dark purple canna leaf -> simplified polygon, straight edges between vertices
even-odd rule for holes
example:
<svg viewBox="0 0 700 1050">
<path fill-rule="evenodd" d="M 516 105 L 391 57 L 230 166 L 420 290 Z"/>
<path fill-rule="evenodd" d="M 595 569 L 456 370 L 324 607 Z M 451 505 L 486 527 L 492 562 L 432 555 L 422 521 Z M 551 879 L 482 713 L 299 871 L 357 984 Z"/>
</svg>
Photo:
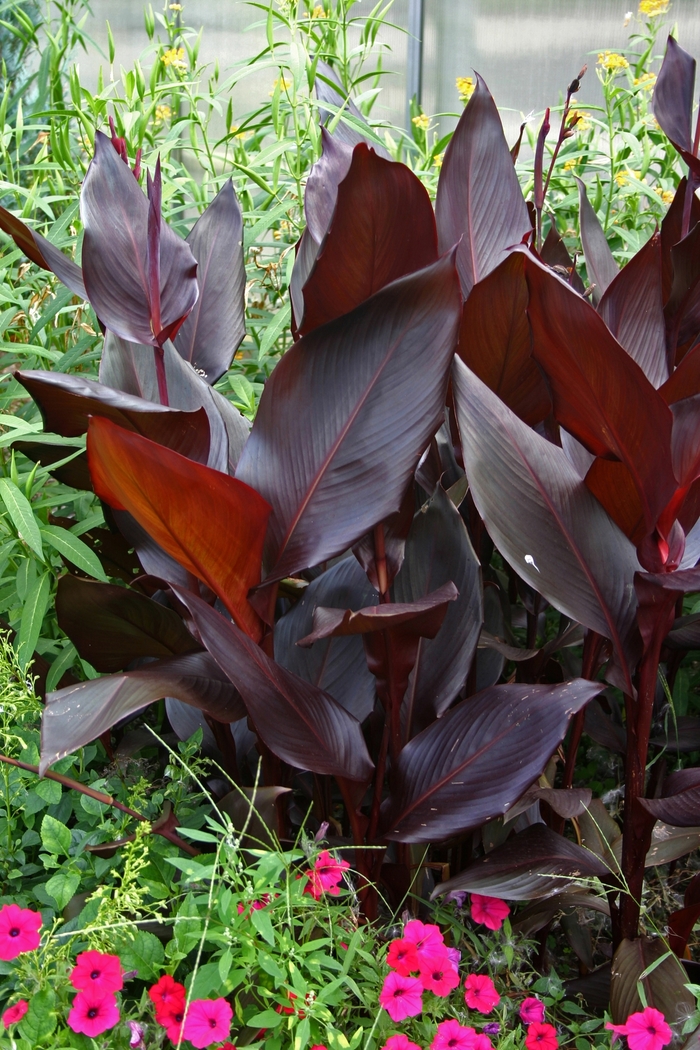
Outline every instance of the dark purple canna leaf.
<svg viewBox="0 0 700 1050">
<path fill-rule="evenodd" d="M 410 530 L 415 510 L 414 480 L 411 479 L 398 512 L 392 515 L 382 523 L 384 546 L 384 571 L 386 578 L 386 586 L 390 587 L 401 568 L 404 558 L 406 539 Z M 378 591 L 380 586 L 373 530 L 365 535 L 360 541 L 353 546 L 353 553 L 366 573 L 371 584 Z"/>
<path fill-rule="evenodd" d="M 696 63 L 694 58 L 680 46 L 673 36 L 669 35 L 663 62 L 654 87 L 653 100 L 654 114 L 661 128 L 695 174 L 700 176 L 700 161 L 693 151 L 692 118 Z"/>
<path fill-rule="evenodd" d="M 34 462 L 40 463 L 49 469 L 52 476 L 62 483 L 71 487 L 88 491 L 93 490 L 86 455 L 84 451 L 78 456 L 59 466 L 54 467 L 51 465 L 62 463 L 71 452 L 71 447 L 63 444 L 40 440 L 13 441 L 11 448 L 20 452 Z"/>
<path fill-rule="evenodd" d="M 459 596 L 453 583 L 449 582 L 424 597 L 410 603 L 389 603 L 355 610 L 319 607 L 314 610 L 312 631 L 296 643 L 307 648 L 323 638 L 362 635 L 378 631 L 391 630 L 400 627 L 407 627 L 419 637 L 434 638 L 442 626 L 449 604 Z"/>
<path fill-rule="evenodd" d="M 636 663 L 634 572 L 640 567 L 633 547 L 589 491 L 562 450 L 528 428 L 456 358 L 452 375 L 466 472 L 474 502 L 497 548 L 519 575 L 564 614 L 612 640 L 620 662 L 620 679 L 628 691 L 631 687 L 629 667 Z"/>
<path fill-rule="evenodd" d="M 89 680 L 47 695 L 42 721 L 42 734 L 40 770 L 42 775 L 55 762 L 94 740 L 120 720 L 134 714 L 152 702 L 170 696 L 205 711 L 214 719 L 228 723 L 244 716 L 245 708 L 230 681 L 206 651 L 169 657 L 147 665 L 134 671 Z"/>
<path fill-rule="evenodd" d="M 243 249 L 242 215 L 230 178 L 191 229 L 186 241 L 197 263 L 198 299 L 174 339 L 174 345 L 181 357 L 187 361 L 212 385 L 226 372 L 245 333 L 245 290 L 246 276 Z"/>
<path fill-rule="evenodd" d="M 675 619 L 672 630 L 671 630 L 664 641 L 664 645 L 672 649 L 688 651 L 700 648 L 700 614 L 692 614 Z"/>
<path fill-rule="evenodd" d="M 524 274 L 524 256 L 520 253 L 512 253 L 489 274 L 475 285 L 464 306 L 457 352 L 466 365 L 525 422 L 533 426 L 545 419 L 551 412 L 551 398 L 542 374 L 532 357 L 531 348 L 532 338 L 527 316 L 528 290 Z"/>
<path fill-rule="evenodd" d="M 689 487 L 700 474 L 700 394 L 675 403 L 671 407 L 673 416 L 672 449 L 674 474 L 681 488 Z"/>
<path fill-rule="evenodd" d="M 481 77 L 477 73 L 477 86 L 464 111 L 446 151 L 439 178 L 435 209 L 440 253 L 458 244 L 457 266 L 464 298 L 468 297 L 473 287 L 504 260 L 506 252 L 531 233 L 531 223 L 495 103 Z"/>
<path fill-rule="evenodd" d="M 321 127 L 322 151 L 321 157 L 312 167 L 306 183 L 304 201 L 304 210 L 307 227 L 316 245 L 320 245 L 328 232 L 336 207 L 339 185 L 346 178 L 353 159 L 354 148 L 329 133 L 326 128 Z"/>
<path fill-rule="evenodd" d="M 682 237 L 686 190 L 688 182 L 685 176 L 680 182 L 675 192 L 673 200 L 662 221 L 660 231 L 662 251 L 663 297 L 664 306 L 670 297 L 673 279 L 672 248 L 681 241 Z M 688 231 L 692 231 L 700 219 L 700 200 L 693 193 L 691 203 Z"/>
<path fill-rule="evenodd" d="M 447 257 L 430 267 L 393 283 L 349 314 L 307 335 L 286 353 L 265 386 L 254 425 L 238 466 L 237 477 L 260 492 L 274 507 L 265 547 L 269 579 L 278 579 L 341 554 L 377 523 L 397 511 L 421 454 L 442 422 L 449 364 L 454 348 L 461 307 L 458 283 L 452 258 Z"/>
<path fill-rule="evenodd" d="M 665 314 L 667 330 L 667 344 L 670 363 L 679 364 L 700 331 L 700 223 L 696 225 L 687 236 L 671 248 L 673 278 L 669 297 L 665 307 Z"/>
<path fill-rule="evenodd" d="M 189 247 L 161 220 L 159 231 L 158 277 L 160 295 L 158 304 L 152 302 L 148 262 L 149 203 L 129 169 L 121 160 L 106 137 L 98 132 L 95 141 L 95 154 L 83 184 L 81 196 L 81 215 L 85 231 L 82 251 L 83 273 L 88 297 L 104 325 L 126 340 L 157 346 L 174 333 L 197 301 L 196 261 Z"/>
<path fill-rule="evenodd" d="M 201 649 L 201 645 L 190 635 L 179 616 L 171 609 L 132 589 L 83 579 L 67 574 L 59 579 L 56 597 L 56 612 L 59 625 L 72 641 L 80 656 L 101 672 L 110 673 L 122 670 L 132 661 L 146 657 L 163 658 Z"/>
<path fill-rule="evenodd" d="M 69 438 L 87 433 L 89 417 L 96 416 L 108 419 L 119 426 L 148 438 L 198 462 L 206 463 L 209 452 L 209 427 L 206 415 L 201 409 L 187 412 L 154 404 L 141 398 L 123 393 L 81 376 L 56 372 L 29 371 L 15 373 L 15 378 L 28 390 L 40 409 L 46 430 Z"/>
<path fill-rule="evenodd" d="M 504 812 L 540 774 L 551 755 L 565 735 L 570 717 L 585 706 L 601 689 L 600 683 L 578 679 L 556 686 L 514 684 L 492 687 L 459 703 L 403 747 L 398 762 L 391 796 L 383 806 L 381 831 L 386 838 L 399 842 L 422 843 L 448 838 L 478 826 Z"/>
<path fill-rule="evenodd" d="M 81 267 L 40 234 L 34 231 L 5 209 L 0 207 L 0 228 L 10 235 L 21 250 L 26 254 L 28 258 L 42 268 L 54 273 L 62 283 L 83 300 L 87 298 Z"/>
<path fill-rule="evenodd" d="M 337 200 L 328 231 L 321 245 L 312 271 L 303 288 L 304 311 L 299 330 L 304 334 L 349 312 L 394 280 L 428 266 L 437 260 L 437 236 L 432 206 L 426 190 L 409 168 L 402 164 L 383 159 L 362 142 L 354 148 L 350 168 L 337 189 Z"/>
<path fill-rule="evenodd" d="M 652 531 L 676 488 L 671 465 L 671 414 L 661 395 L 654 389 L 638 365 L 611 335 L 602 319 L 590 305 L 559 278 L 529 255 L 524 254 L 526 275 L 530 296 L 528 312 L 533 332 L 533 356 L 547 375 L 552 393 L 555 418 L 595 455 L 620 459 L 629 469 L 642 502 L 647 533 Z"/>
<path fill-rule="evenodd" d="M 582 294 L 586 288 L 576 269 L 574 261 L 570 256 L 556 225 L 554 218 L 552 218 L 551 224 L 540 253 L 540 257 L 545 264 L 557 270 L 572 288 Z"/>
<path fill-rule="evenodd" d="M 593 286 L 593 301 L 597 303 L 618 274 L 619 269 L 610 249 L 604 232 L 595 212 L 588 199 L 583 181 L 577 178 L 579 190 L 580 214 L 580 231 L 589 283 Z"/>
<path fill-rule="evenodd" d="M 460 594 L 449 606 L 439 634 L 433 640 L 422 638 L 403 704 L 402 716 L 404 739 L 408 739 L 447 709 L 466 680 L 473 658 L 483 619 L 483 605 L 480 566 L 461 516 L 443 489 L 438 487 L 430 500 L 416 515 L 407 540 L 403 565 L 394 583 L 393 595 L 396 602 L 413 602 L 451 580 Z"/>
<path fill-rule="evenodd" d="M 353 147 L 362 142 L 368 143 L 381 156 L 390 159 L 387 151 L 376 138 L 354 101 L 349 97 L 337 75 L 330 65 L 322 60 L 318 60 L 316 67 L 315 90 L 319 104 L 328 103 L 333 109 L 327 110 L 322 104 L 319 108 L 319 115 L 322 123 L 327 125 L 333 122 L 338 111 L 342 111 L 342 116 L 332 132 L 333 138 L 345 145 Z"/>
<path fill-rule="evenodd" d="M 311 632 L 314 611 L 317 606 L 341 608 L 362 608 L 377 602 L 380 596 L 372 587 L 355 558 L 347 557 L 312 581 L 290 612 L 277 621 L 274 632 L 274 655 L 278 664 L 328 693 L 361 722 L 372 712 L 375 702 L 375 680 L 367 667 L 362 640 L 358 637 L 329 638 L 318 642 L 308 649 L 301 648 L 295 643 Z"/>
<path fill-rule="evenodd" d="M 546 825 L 538 823 L 511 837 L 505 843 L 469 865 L 453 878 L 437 886 L 431 895 L 432 899 L 450 892 L 469 892 L 513 900 L 529 900 L 556 894 L 574 879 L 600 878 L 609 874 L 609 868 L 594 854 L 551 830 Z"/>
<path fill-rule="evenodd" d="M 659 391 L 669 405 L 700 393 L 700 344 L 683 357 L 680 363 L 671 374 Z"/>
<path fill-rule="evenodd" d="M 666 333 L 663 308 L 661 237 L 655 233 L 610 283 L 598 306 L 598 311 L 615 338 L 638 364 L 654 387 L 658 388 L 666 381 L 669 373 L 666 350 Z"/>
<path fill-rule="evenodd" d="M 697 827 L 700 822 L 700 768 L 688 768 L 671 773 L 665 780 L 662 787 L 661 797 L 652 799 L 642 798 L 638 799 L 639 804 L 650 814 L 658 820 L 676 827 Z"/>
<path fill-rule="evenodd" d="M 625 939 L 620 943 L 613 958 L 610 987 L 610 1007 L 613 1021 L 618 1024 L 625 1023 L 631 1014 L 641 1011 L 646 1006 L 659 1010 L 669 1024 L 681 1026 L 695 1008 L 695 999 L 687 986 L 688 976 L 679 961 L 669 954 L 665 937 L 638 937 L 633 940 Z M 640 985 L 643 991 L 644 1002 L 640 997 Z"/>
<path fill-rule="evenodd" d="M 295 767 L 363 782 L 369 779 L 373 768 L 358 721 L 326 693 L 276 664 L 249 638 L 217 612 L 193 594 L 174 588 L 176 594 L 188 609 L 199 635 L 211 654 L 239 691 L 258 735 L 270 750 L 284 761 Z"/>
</svg>

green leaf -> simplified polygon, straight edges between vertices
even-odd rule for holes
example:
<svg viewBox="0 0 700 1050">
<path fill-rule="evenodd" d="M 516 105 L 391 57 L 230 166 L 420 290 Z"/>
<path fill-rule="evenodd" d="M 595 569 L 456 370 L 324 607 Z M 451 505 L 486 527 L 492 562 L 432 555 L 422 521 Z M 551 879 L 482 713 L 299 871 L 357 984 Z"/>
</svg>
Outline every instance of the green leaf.
<svg viewBox="0 0 700 1050">
<path fill-rule="evenodd" d="M 266 1010 L 256 1014 L 246 1022 L 246 1026 L 257 1028 L 273 1028 L 278 1026 L 284 1019 L 282 1015 L 273 1010 Z"/>
<path fill-rule="evenodd" d="M 143 930 L 138 930 L 133 938 L 124 938 L 119 945 L 119 954 L 124 970 L 138 970 L 138 977 L 142 980 L 158 979 L 165 957 L 163 944 L 156 935 Z"/>
<path fill-rule="evenodd" d="M 66 671 L 69 670 L 73 663 L 77 654 L 75 646 L 69 643 L 58 655 L 51 665 L 46 681 L 46 692 L 50 692 L 54 690 Z"/>
<path fill-rule="evenodd" d="M 75 873 L 70 873 L 60 872 L 55 875 L 44 885 L 47 892 L 56 902 L 59 911 L 62 911 L 75 894 L 80 884 L 80 876 Z"/>
<path fill-rule="evenodd" d="M 193 980 L 186 980 L 186 983 L 189 987 L 190 996 L 192 1000 L 203 998 L 214 997 L 222 991 L 218 963 L 206 963 L 199 968 L 196 973 Z"/>
<path fill-rule="evenodd" d="M 267 943 L 274 947 L 275 943 L 275 937 L 269 913 L 266 909 L 252 910 L 251 919 L 252 923 Z"/>
<path fill-rule="evenodd" d="M 81 540 L 71 532 L 57 526 L 47 525 L 41 528 L 41 535 L 46 542 L 77 567 L 91 576 L 103 582 L 108 582 L 108 578 L 105 573 L 97 555 Z"/>
<path fill-rule="evenodd" d="M 71 832 L 64 824 L 46 813 L 42 820 L 41 829 L 41 834 L 42 846 L 47 852 L 57 856 L 62 854 L 69 857 L 71 841 Z"/>
<path fill-rule="evenodd" d="M 8 479 L 0 477 L 0 495 L 7 509 L 9 515 L 20 537 L 43 560 L 43 550 L 40 530 L 31 505 L 26 496 Z"/>
<path fill-rule="evenodd" d="M 37 782 L 34 789 L 37 795 L 50 805 L 54 805 L 61 801 L 62 789 L 61 784 L 56 781 L 48 779 L 44 779 Z"/>
<path fill-rule="evenodd" d="M 228 948 L 219 959 L 218 964 L 218 968 L 219 978 L 223 984 L 226 980 L 232 967 L 233 957 L 231 952 Z"/>
<path fill-rule="evenodd" d="M 259 358 L 264 357 L 270 348 L 290 321 L 291 317 L 291 305 L 288 301 L 275 315 L 273 320 L 267 327 L 260 346 L 259 354 Z"/>
<path fill-rule="evenodd" d="M 32 658 L 38 641 L 44 616 L 48 605 L 50 589 L 49 575 L 47 571 L 33 583 L 26 596 L 17 637 L 17 656 L 21 667 L 25 669 Z"/>
<path fill-rule="evenodd" d="M 56 1005 L 56 997 L 53 990 L 47 989 L 32 995 L 30 999 L 29 1010 L 19 1025 L 22 1038 L 27 1040 L 32 1046 L 36 1046 L 52 1034 L 56 1027 L 57 1022 Z"/>
</svg>

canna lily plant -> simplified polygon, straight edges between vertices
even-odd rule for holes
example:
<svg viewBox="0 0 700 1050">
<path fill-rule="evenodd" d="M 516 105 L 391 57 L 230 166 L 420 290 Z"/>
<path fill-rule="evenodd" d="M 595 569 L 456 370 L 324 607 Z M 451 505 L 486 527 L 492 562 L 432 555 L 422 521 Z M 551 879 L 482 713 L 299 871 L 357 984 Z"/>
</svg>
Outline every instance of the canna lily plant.
<svg viewBox="0 0 700 1050">
<path fill-rule="evenodd" d="M 41 770 L 165 695 L 173 721 L 182 704 L 201 709 L 231 777 L 245 785 L 253 754 L 268 788 L 307 793 L 319 822 L 332 816 L 340 799 L 366 914 L 376 912 L 373 881 L 399 901 L 427 844 L 439 844 L 452 876 L 434 889 L 534 901 L 522 919 L 534 933 L 565 907 L 593 907 L 610 915 L 615 946 L 610 996 L 616 1021 L 635 1008 L 638 978 L 667 1017 L 679 1019 L 688 1001 L 682 969 L 659 940 L 641 936 L 640 911 L 645 865 L 676 859 L 698 842 L 700 769 L 666 772 L 654 758 L 665 748 L 660 664 L 671 679 L 683 652 L 699 645 L 700 617 L 679 618 L 684 593 L 700 590 L 700 216 L 698 134 L 690 135 L 695 62 L 671 39 L 654 96 L 657 119 L 690 167 L 660 230 L 619 273 L 582 186 L 581 230 L 590 289 L 585 289 L 553 224 L 542 243 L 544 133 L 538 140 L 535 230 L 493 100 L 481 77 L 445 153 L 434 207 L 412 170 L 372 149 L 353 124 L 322 132 L 323 151 L 305 185 L 306 229 L 299 243 L 291 286 L 295 342 L 266 383 L 253 429 L 212 386 L 228 367 L 244 332 L 241 216 L 229 181 L 183 241 L 161 220 L 159 167 L 142 192 L 119 141 L 99 134 L 80 200 L 85 233 L 81 268 L 5 211 L 0 222 L 32 259 L 91 302 L 106 333 L 99 382 L 45 371 L 17 373 L 55 435 L 88 435 L 81 476 L 102 500 L 111 529 L 99 551 L 121 583 L 108 584 L 66 573 L 57 590 L 58 623 L 101 677 L 48 694 L 43 720 Z M 573 776 L 583 731 L 625 756 L 625 802 L 622 828 Z M 669 918 L 671 948 L 681 957 L 700 908 L 695 879 L 682 910 Z M 518 595 L 525 610 L 526 648 L 519 644 L 509 618 Z M 679 728 L 678 748 L 697 749 L 700 728 L 688 718 Z M 141 570 L 114 572 L 116 545 L 124 566 L 133 547 Z M 545 609 L 558 630 L 538 645 Z M 604 883 L 605 901 L 580 884 L 593 877 Z M 578 843 L 564 834 L 567 819 L 576 826 Z M 495 849 L 484 828 L 500 827 Z M 516 670 L 501 684 L 506 659 Z"/>
</svg>

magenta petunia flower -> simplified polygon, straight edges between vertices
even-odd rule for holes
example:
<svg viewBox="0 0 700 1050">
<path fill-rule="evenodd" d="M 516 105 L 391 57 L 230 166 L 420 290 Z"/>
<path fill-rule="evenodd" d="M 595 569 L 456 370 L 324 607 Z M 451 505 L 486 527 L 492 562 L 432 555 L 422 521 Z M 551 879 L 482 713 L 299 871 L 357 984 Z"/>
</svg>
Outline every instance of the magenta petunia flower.
<svg viewBox="0 0 700 1050">
<path fill-rule="evenodd" d="M 420 980 L 409 976 L 403 976 L 392 970 L 385 979 L 379 998 L 381 1006 L 386 1010 L 393 1021 L 399 1022 L 408 1017 L 420 1015 L 422 1008 L 422 994 L 423 988 Z"/>
<path fill-rule="evenodd" d="M 3 1012 L 2 1017 L 2 1023 L 6 1029 L 11 1025 L 20 1021 L 28 1011 L 29 1005 L 26 1000 L 20 1000 Z"/>
<path fill-rule="evenodd" d="M 168 1006 L 156 1011 L 156 1020 L 161 1026 L 165 1028 L 167 1036 L 173 1044 L 177 1045 L 183 1037 L 185 1001 L 179 1003 L 173 1002 Z"/>
<path fill-rule="evenodd" d="M 0 908 L 0 960 L 7 961 L 13 960 L 22 953 L 34 950 L 39 946 L 41 937 L 39 931 L 43 922 L 41 915 L 30 909 L 24 909 L 15 904 L 8 904 Z"/>
<path fill-rule="evenodd" d="M 119 1020 L 119 1012 L 114 994 L 102 995 L 96 994 L 94 989 L 90 988 L 86 990 L 78 992 L 73 1001 L 72 1008 L 68 1015 L 67 1024 L 74 1032 L 84 1034 L 89 1037 L 94 1038 L 115 1026 Z"/>
<path fill-rule="evenodd" d="M 339 886 L 343 879 L 343 874 L 350 866 L 349 862 L 343 859 L 338 860 L 328 851 L 322 851 L 317 858 L 311 871 L 307 873 L 309 881 L 304 891 L 309 893 L 317 900 L 321 898 L 324 892 L 337 897 L 340 892 Z"/>
<path fill-rule="evenodd" d="M 437 1027 L 437 1032 L 431 1044 L 430 1050 L 474 1050 L 476 1043 L 477 1034 L 473 1028 L 460 1025 L 457 1020 L 451 1019 L 441 1022 Z"/>
<path fill-rule="evenodd" d="M 538 1023 L 536 1022 L 529 1025 L 526 1032 L 525 1044 L 526 1050 L 557 1050 L 559 1045 L 554 1026 L 544 1023 Z"/>
<path fill-rule="evenodd" d="M 412 941 L 415 945 L 419 960 L 445 951 L 444 938 L 438 926 L 433 924 L 425 924 L 418 920 L 410 920 L 404 930 L 404 940 Z"/>
<path fill-rule="evenodd" d="M 165 1014 L 173 1008 L 184 1009 L 186 994 L 185 986 L 178 982 L 169 974 L 164 974 L 159 978 L 158 982 L 149 989 L 148 995 L 154 1005 L 157 1019 L 164 1027 L 169 1026 L 161 1020 L 161 1014 Z"/>
<path fill-rule="evenodd" d="M 229 1003 L 223 997 L 215 1000 L 196 1000 L 190 1003 L 184 1026 L 184 1036 L 199 1050 L 229 1037 L 233 1011 Z"/>
<path fill-rule="evenodd" d="M 475 1040 L 473 1046 L 475 1050 L 493 1050 L 493 1045 L 487 1034 L 483 1033 L 475 1035 Z"/>
<path fill-rule="evenodd" d="M 474 921 L 485 925 L 492 930 L 500 929 L 505 919 L 510 914 L 510 907 L 501 899 L 472 893 L 471 900 L 471 916 Z"/>
<path fill-rule="evenodd" d="M 672 1029 L 665 1020 L 663 1013 L 653 1007 L 646 1007 L 644 1010 L 630 1015 L 624 1025 L 615 1025 L 608 1022 L 605 1027 L 618 1035 L 625 1035 L 627 1039 L 629 1050 L 660 1050 L 672 1041 L 673 1035 Z"/>
<path fill-rule="evenodd" d="M 421 1050 L 420 1046 L 410 1041 L 406 1035 L 402 1033 L 398 1033 L 389 1037 L 386 1041 L 381 1050 Z"/>
<path fill-rule="evenodd" d="M 423 959 L 420 964 L 419 977 L 424 990 L 428 990 L 440 997 L 448 996 L 452 990 L 460 984 L 460 976 L 445 951 L 441 954 L 430 956 Z"/>
<path fill-rule="evenodd" d="M 408 976 L 414 971 L 418 970 L 420 964 L 415 943 L 406 939 L 395 939 L 389 946 L 386 962 L 388 966 L 403 976 Z"/>
<path fill-rule="evenodd" d="M 522 1022 L 526 1024 L 541 1023 L 544 1021 L 545 1013 L 545 1006 L 543 1002 L 535 997 L 527 997 L 521 1004 L 519 1010 L 519 1015 Z"/>
<path fill-rule="evenodd" d="M 465 983 L 465 1002 L 470 1009 L 474 1009 L 484 1014 L 489 1014 L 500 1001 L 500 995 L 496 990 L 492 980 L 486 975 L 480 975 L 472 974 L 467 977 Z"/>
<path fill-rule="evenodd" d="M 121 990 L 123 985 L 121 962 L 118 956 L 106 954 L 93 950 L 80 953 L 76 958 L 76 964 L 70 975 L 70 981 L 76 989 L 84 991 L 90 990 L 94 996 L 99 998 Z"/>
</svg>

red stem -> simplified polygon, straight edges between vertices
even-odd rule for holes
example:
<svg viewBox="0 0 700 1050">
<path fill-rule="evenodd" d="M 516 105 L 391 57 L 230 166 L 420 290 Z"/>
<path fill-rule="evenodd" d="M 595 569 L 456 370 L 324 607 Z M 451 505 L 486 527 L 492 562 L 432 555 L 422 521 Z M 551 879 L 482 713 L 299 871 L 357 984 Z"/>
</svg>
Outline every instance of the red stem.
<svg viewBox="0 0 700 1050">
<path fill-rule="evenodd" d="M 160 404 L 169 408 L 169 401 L 164 356 L 164 349 L 160 346 L 154 346 L 154 356 L 159 398 Z"/>
</svg>

